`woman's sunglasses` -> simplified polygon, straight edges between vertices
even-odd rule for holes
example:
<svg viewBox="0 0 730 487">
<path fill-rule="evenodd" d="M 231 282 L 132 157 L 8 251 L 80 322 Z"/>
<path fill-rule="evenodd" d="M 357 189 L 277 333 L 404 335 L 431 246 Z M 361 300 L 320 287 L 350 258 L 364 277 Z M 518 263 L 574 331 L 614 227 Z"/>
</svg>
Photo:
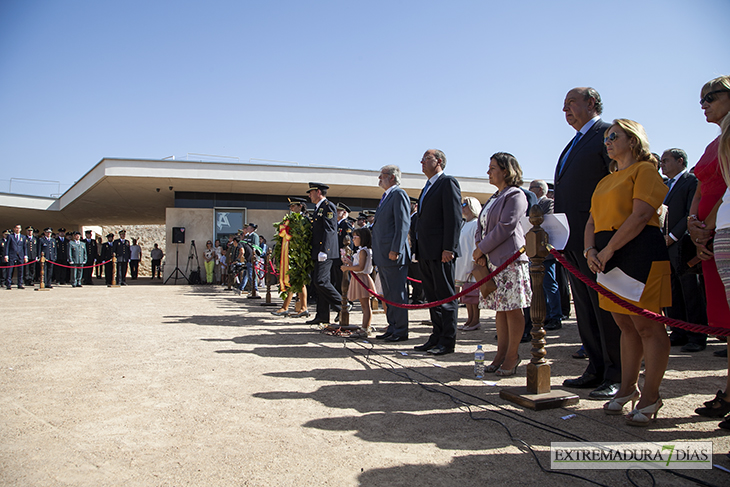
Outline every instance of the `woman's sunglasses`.
<svg viewBox="0 0 730 487">
<path fill-rule="evenodd" d="M 703 97 L 702 97 L 700 101 L 700 105 L 703 105 L 705 102 L 709 104 L 710 103 L 714 102 L 717 98 L 716 94 L 723 93 L 730 93 L 730 90 L 724 89 L 720 89 L 722 90 L 717 90 L 709 92 Z"/>
<path fill-rule="evenodd" d="M 612 142 L 616 140 L 618 138 L 618 134 L 615 132 L 613 132 L 606 137 L 604 137 L 604 144 L 605 144 L 610 141 Z"/>
</svg>

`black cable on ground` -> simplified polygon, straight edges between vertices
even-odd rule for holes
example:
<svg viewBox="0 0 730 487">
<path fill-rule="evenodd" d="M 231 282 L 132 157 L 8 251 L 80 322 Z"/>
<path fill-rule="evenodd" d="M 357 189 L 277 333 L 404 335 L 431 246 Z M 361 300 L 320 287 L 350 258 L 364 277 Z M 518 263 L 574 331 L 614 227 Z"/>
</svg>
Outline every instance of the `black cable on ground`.
<svg viewBox="0 0 730 487">
<path fill-rule="evenodd" d="M 505 429 L 511 441 L 521 444 L 531 453 L 539 468 L 545 473 L 563 475 L 583 480 L 596 485 L 605 485 L 582 476 L 566 472 L 551 470 L 544 468 L 531 445 L 521 439 L 514 437 L 508 427 L 502 422 L 492 418 L 478 418 L 474 416 L 470 407 L 474 407 L 506 417 L 532 427 L 575 441 L 589 443 L 593 442 L 568 431 L 539 421 L 504 407 L 489 400 L 461 390 L 445 383 L 424 373 L 405 366 L 389 357 L 383 355 L 377 351 L 372 343 L 368 342 L 369 348 L 357 339 L 344 337 L 343 344 L 346 349 L 354 354 L 354 350 L 347 346 L 347 342 L 354 343 L 366 351 L 365 361 L 423 388 L 428 391 L 445 395 L 458 405 L 467 408 L 470 418 L 474 420 L 485 420 L 495 422 Z M 486 408 L 479 404 L 470 403 L 458 398 L 452 394 L 425 384 L 411 376 L 406 372 L 397 372 L 396 367 L 418 374 L 440 385 L 444 388 L 453 390 L 463 395 L 488 404 L 500 410 L 497 411 Z M 708 487 L 718 487 L 703 480 L 680 473 L 674 470 L 661 470 L 697 484 Z M 634 470 L 640 470 L 646 473 L 651 480 L 651 487 L 656 486 L 656 480 L 652 472 L 646 469 L 626 469 L 626 477 L 633 486 L 640 487 L 631 477 L 630 472 Z M 388 366 L 382 362 L 373 358 L 373 354 L 383 358 L 389 362 Z M 637 435 L 629 433 L 633 436 L 643 441 L 649 441 Z M 449 371 L 462 377 L 466 376 L 455 371 Z M 596 421 L 583 414 L 578 414 L 592 421 Z"/>
</svg>

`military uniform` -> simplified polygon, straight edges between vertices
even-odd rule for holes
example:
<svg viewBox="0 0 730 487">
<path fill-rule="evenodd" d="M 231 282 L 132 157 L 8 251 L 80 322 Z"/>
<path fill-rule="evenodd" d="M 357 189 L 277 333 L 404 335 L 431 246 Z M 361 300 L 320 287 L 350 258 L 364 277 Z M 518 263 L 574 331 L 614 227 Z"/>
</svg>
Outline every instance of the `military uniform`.
<svg viewBox="0 0 730 487">
<path fill-rule="evenodd" d="M 113 264 L 112 260 L 114 253 L 114 242 L 108 239 L 111 237 L 112 239 L 114 235 L 110 233 L 106 236 L 109 241 L 103 243 L 101 246 L 101 251 L 100 260 L 107 263 L 104 264 L 104 272 L 105 282 L 107 286 L 113 285 Z"/>
<path fill-rule="evenodd" d="M 8 231 L 4 231 L 0 240 L 0 284 L 5 282 L 7 266 L 4 259 L 5 247 L 7 241 L 7 237 L 10 232 Z"/>
<path fill-rule="evenodd" d="M 86 231 L 86 238 L 82 241 L 85 245 L 87 258 L 86 257 L 85 268 L 83 270 L 83 285 L 92 285 L 93 283 L 92 278 L 94 269 L 93 266 L 98 258 L 96 241 L 90 237 L 91 232 Z"/>
<path fill-rule="evenodd" d="M 42 254 L 46 260 L 43 271 L 44 275 L 44 284 L 46 288 L 52 288 L 52 284 L 54 268 L 53 262 L 57 260 L 58 253 L 57 252 L 57 240 L 50 236 L 52 229 L 48 228 L 45 231 L 46 235 L 38 239 L 39 245 L 39 255 Z"/>
<path fill-rule="evenodd" d="M 28 257 L 28 261 L 31 262 L 39 258 L 39 239 L 33 235 L 33 227 L 27 227 L 26 230 L 30 230 L 30 234 L 26 236 L 26 249 Z M 26 285 L 32 285 L 36 277 L 36 263 L 32 263 L 26 266 L 25 277 L 25 281 Z"/>
<path fill-rule="evenodd" d="M 341 296 L 331 281 L 331 271 L 334 259 L 339 257 L 339 248 L 337 240 L 336 206 L 324 197 L 315 209 L 312 219 L 312 257 L 314 261 L 314 267 L 312 279 L 317 295 L 317 312 L 313 323 L 329 323 L 329 311 L 330 307 L 339 313 L 341 309 Z M 328 190 L 328 186 L 318 183 L 309 183 L 310 191 L 317 190 Z"/>
<path fill-rule="evenodd" d="M 72 287 L 81 287 L 82 283 L 83 269 L 80 268 L 85 264 L 87 260 L 86 243 L 79 239 L 78 242 L 75 238 L 69 242 L 67 259 L 70 265 L 74 266 L 72 274 Z M 78 231 L 73 235 L 81 235 Z"/>
<path fill-rule="evenodd" d="M 67 257 L 69 240 L 65 234 L 66 230 L 62 228 L 58 230 L 58 236 L 56 237 L 57 249 L 57 259 L 56 261 L 59 265 L 54 266 L 54 280 L 59 284 L 67 284 L 70 279 L 70 268 L 60 266 L 62 265 L 68 265 Z"/>
<path fill-rule="evenodd" d="M 128 266 L 131 256 L 131 243 L 129 240 L 122 237 L 123 232 L 126 236 L 126 231 L 120 231 L 120 238 L 114 241 L 113 248 L 113 252 L 117 260 L 117 283 L 121 285 L 126 285 L 126 275 Z"/>
<path fill-rule="evenodd" d="M 333 261 L 332 274 L 333 283 L 338 292 L 342 293 L 342 285 L 343 273 L 341 269 L 343 263 L 341 259 L 342 250 L 347 246 L 344 239 L 348 239 L 350 248 L 352 248 L 352 234 L 353 228 L 347 217 L 346 217 L 337 223 L 338 255 Z M 349 213 L 350 209 L 343 203 L 338 203 L 337 210 L 343 210 Z"/>
</svg>

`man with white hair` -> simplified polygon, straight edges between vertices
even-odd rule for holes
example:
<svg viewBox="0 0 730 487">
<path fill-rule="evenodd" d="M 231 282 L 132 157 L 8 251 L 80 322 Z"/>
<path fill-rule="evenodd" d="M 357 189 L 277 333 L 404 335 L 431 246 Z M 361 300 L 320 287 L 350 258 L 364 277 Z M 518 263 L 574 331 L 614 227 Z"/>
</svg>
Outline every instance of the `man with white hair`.
<svg viewBox="0 0 730 487">
<path fill-rule="evenodd" d="M 398 166 L 388 164 L 382 168 L 378 178 L 380 187 L 385 191 L 376 210 L 372 227 L 372 241 L 373 261 L 378 267 L 384 298 L 395 303 L 407 304 L 408 300 L 407 274 L 410 253 L 407 240 L 410 223 L 410 206 L 408 194 L 400 187 L 401 172 Z M 388 326 L 384 333 L 375 337 L 390 342 L 400 342 L 408 339 L 408 309 L 389 305 L 386 310 Z"/>
<path fill-rule="evenodd" d="M 553 212 L 554 203 L 552 199 L 547 198 L 548 189 L 548 185 L 545 181 L 540 179 L 536 179 L 531 182 L 529 186 L 529 190 L 535 194 L 538 199 L 537 205 L 538 205 L 544 214 L 554 213 Z"/>
</svg>

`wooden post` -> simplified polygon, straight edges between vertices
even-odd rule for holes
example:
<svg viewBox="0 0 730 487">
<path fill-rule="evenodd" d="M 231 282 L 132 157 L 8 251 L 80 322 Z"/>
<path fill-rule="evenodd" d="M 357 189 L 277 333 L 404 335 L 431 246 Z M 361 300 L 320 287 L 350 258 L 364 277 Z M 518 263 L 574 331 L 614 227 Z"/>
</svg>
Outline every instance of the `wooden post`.
<svg viewBox="0 0 730 487">
<path fill-rule="evenodd" d="M 546 313 L 546 302 L 543 286 L 545 269 L 543 262 L 549 254 L 547 247 L 548 235 L 540 226 L 544 220 L 542 210 L 535 204 L 530 210 L 529 216 L 530 222 L 533 226 L 526 235 L 526 254 L 530 259 L 531 285 L 532 289 L 531 316 L 533 327 L 531 331 L 532 339 L 531 360 L 527 367 L 527 387 L 504 389 L 500 392 L 500 397 L 532 409 L 539 410 L 561 407 L 578 403 L 579 399 L 577 395 L 560 390 L 551 390 L 550 381 L 550 367 L 545 358 L 547 354 L 545 338 L 546 334 L 543 326 Z"/>
<path fill-rule="evenodd" d="M 45 257 L 44 252 L 41 252 L 40 263 L 40 284 L 39 288 L 34 290 L 41 291 L 48 291 L 49 289 L 45 287 L 45 264 L 46 260 Z"/>
<path fill-rule="evenodd" d="M 277 306 L 277 304 L 273 303 L 272 304 L 271 286 L 276 285 L 277 279 L 274 273 L 270 272 L 271 266 L 271 255 L 272 251 L 269 247 L 264 257 L 264 282 L 266 286 L 266 293 L 265 302 L 260 304 L 263 306 Z"/>
<path fill-rule="evenodd" d="M 341 291 L 341 307 L 339 325 L 342 327 L 349 326 L 349 303 L 347 297 L 350 284 L 351 284 L 350 271 L 345 271 L 342 276 Z M 345 256 L 351 259 L 353 252 L 350 243 L 351 243 L 350 236 L 346 235 L 343 240 L 343 247 L 345 250 Z"/>
<path fill-rule="evenodd" d="M 256 259 L 255 252 L 252 252 L 250 258 L 250 264 L 252 268 L 251 281 L 251 292 L 247 299 L 261 299 L 261 296 L 258 295 L 256 282 L 257 278 L 255 265 L 256 263 Z"/>
<path fill-rule="evenodd" d="M 116 255 L 112 255 L 112 284 L 108 287 L 112 287 L 115 288 L 120 287 L 120 286 L 117 281 L 118 277 L 117 272 L 117 262 Z"/>
<path fill-rule="evenodd" d="M 350 282 L 350 271 L 343 272 L 341 288 L 342 293 L 341 298 L 341 305 L 340 318 L 339 322 L 340 326 L 349 326 L 349 315 L 347 295 L 348 293 Z"/>
</svg>

